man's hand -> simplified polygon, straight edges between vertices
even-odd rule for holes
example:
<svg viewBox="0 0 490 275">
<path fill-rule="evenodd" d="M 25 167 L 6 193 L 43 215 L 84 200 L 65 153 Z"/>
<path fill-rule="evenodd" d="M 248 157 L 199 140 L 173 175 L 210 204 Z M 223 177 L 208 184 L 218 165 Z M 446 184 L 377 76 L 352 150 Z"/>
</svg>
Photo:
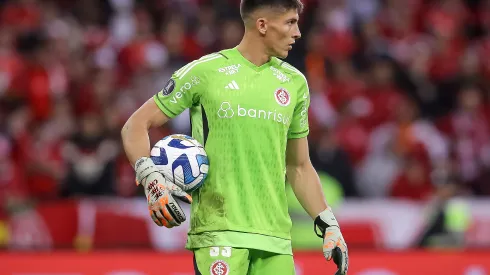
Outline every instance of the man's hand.
<svg viewBox="0 0 490 275">
<path fill-rule="evenodd" d="M 171 228 L 179 225 L 186 220 L 185 213 L 175 199 L 175 197 L 187 203 L 192 203 L 192 197 L 179 187 L 164 177 L 158 170 L 151 159 L 146 157 L 141 157 L 135 164 L 137 183 L 143 185 L 148 202 L 150 215 L 154 222 L 159 226 L 164 226 L 168 228 Z"/>
<path fill-rule="evenodd" d="M 323 251 L 325 258 L 329 261 L 333 258 L 335 264 L 337 265 L 338 269 L 335 275 L 343 275 L 347 274 L 348 268 L 348 251 L 347 246 L 343 237 L 341 233 L 340 228 L 337 221 L 330 208 L 328 208 L 320 213 L 317 217 L 314 222 L 315 226 L 315 233 L 324 240 L 323 245 Z M 317 231 L 317 227 L 321 231 L 321 235 Z"/>
</svg>

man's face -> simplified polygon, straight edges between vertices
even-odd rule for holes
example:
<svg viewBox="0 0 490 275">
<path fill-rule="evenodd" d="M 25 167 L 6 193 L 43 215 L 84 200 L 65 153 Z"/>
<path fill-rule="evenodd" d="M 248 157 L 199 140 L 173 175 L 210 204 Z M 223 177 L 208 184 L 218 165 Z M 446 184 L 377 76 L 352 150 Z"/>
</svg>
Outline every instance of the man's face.
<svg viewBox="0 0 490 275">
<path fill-rule="evenodd" d="M 296 40 L 300 38 L 301 35 L 298 24 L 299 16 L 297 10 L 293 9 L 282 12 L 270 12 L 270 15 L 266 19 L 266 32 L 264 36 L 264 40 L 269 54 L 280 58 L 286 58 Z"/>
</svg>

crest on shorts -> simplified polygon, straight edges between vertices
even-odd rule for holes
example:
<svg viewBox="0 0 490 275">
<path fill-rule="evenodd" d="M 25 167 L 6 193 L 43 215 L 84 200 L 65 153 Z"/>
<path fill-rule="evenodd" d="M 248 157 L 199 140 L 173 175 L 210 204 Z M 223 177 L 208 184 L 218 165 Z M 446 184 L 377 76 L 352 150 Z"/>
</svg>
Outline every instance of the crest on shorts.
<svg viewBox="0 0 490 275">
<path fill-rule="evenodd" d="M 175 81 L 173 79 L 169 79 L 165 85 L 165 86 L 162 90 L 162 94 L 164 95 L 168 95 L 174 90 L 175 86 Z"/>
<path fill-rule="evenodd" d="M 228 275 L 229 271 L 229 266 L 225 261 L 221 260 L 215 260 L 211 265 L 210 270 L 210 274 L 213 275 Z"/>
<path fill-rule="evenodd" d="M 280 88 L 275 91 L 274 96 L 276 100 L 277 103 L 282 106 L 288 106 L 290 102 L 290 96 L 289 92 L 285 89 L 284 88 Z"/>
</svg>

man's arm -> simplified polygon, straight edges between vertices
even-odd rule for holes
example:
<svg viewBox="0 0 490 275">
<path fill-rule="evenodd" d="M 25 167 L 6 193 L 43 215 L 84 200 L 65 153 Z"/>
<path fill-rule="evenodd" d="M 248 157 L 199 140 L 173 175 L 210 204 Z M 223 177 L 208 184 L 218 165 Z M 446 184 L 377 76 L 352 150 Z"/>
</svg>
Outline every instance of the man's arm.
<svg viewBox="0 0 490 275">
<path fill-rule="evenodd" d="M 170 118 L 162 112 L 156 104 L 153 98 L 150 98 L 136 111 L 132 114 L 123 127 L 121 131 L 121 135 L 124 149 L 128 159 L 133 167 L 138 159 L 142 157 L 150 157 L 150 152 L 149 129 L 153 127 L 159 127 L 166 123 Z"/>
<path fill-rule="evenodd" d="M 286 160 L 287 170 L 287 178 L 297 198 L 303 207 L 314 220 L 315 228 L 316 233 L 319 228 L 321 233 L 316 234 L 324 239 L 323 249 L 324 257 L 328 260 L 333 259 L 338 268 L 336 275 L 346 275 L 348 268 L 348 257 L 347 246 L 340 231 L 338 223 L 331 210 L 327 205 L 320 181 L 318 175 L 310 162 L 307 137 L 292 139 L 288 139 Z"/>
<path fill-rule="evenodd" d="M 287 168 L 286 173 L 287 178 L 298 200 L 309 215 L 314 219 L 323 211 L 327 208 L 327 204 L 319 178 L 316 171 L 312 165 L 309 156 L 308 141 L 306 137 L 295 139 L 289 139 L 287 146 L 286 164 Z"/>
<path fill-rule="evenodd" d="M 153 98 L 147 101 L 136 111 L 131 116 L 122 128 L 121 133 L 124 149 L 129 161 L 135 170 L 137 183 L 143 185 L 148 202 L 149 208 L 149 213 L 154 222 L 159 226 L 164 226 L 169 228 L 180 225 L 186 220 L 184 212 L 174 197 L 188 203 L 192 202 L 191 196 L 187 194 L 180 188 L 171 182 L 166 180 L 156 167 L 150 157 L 150 144 L 148 132 L 150 128 L 160 126 L 167 122 L 170 118 L 161 111 L 155 102 Z"/>
<path fill-rule="evenodd" d="M 201 95 L 206 89 L 207 83 L 204 72 L 208 71 L 207 62 L 223 56 L 216 54 L 203 57 L 188 64 L 175 72 L 159 92 L 142 105 L 128 120 L 124 126 L 121 133 L 123 142 L 123 146 L 128 159 L 134 168 L 136 161 L 142 157 L 148 157 L 151 151 L 148 133 L 149 129 L 153 127 L 158 127 L 175 117 L 199 101 Z"/>
<path fill-rule="evenodd" d="M 338 223 L 326 201 L 319 178 L 310 160 L 307 136 L 309 135 L 308 112 L 310 101 L 309 91 L 306 79 L 300 72 L 285 64 L 286 68 L 300 75 L 305 80 L 299 88 L 298 97 L 293 116 L 288 133 L 288 141 L 286 150 L 286 175 L 296 197 L 305 210 L 314 220 L 315 233 L 322 238 L 324 243 L 323 248 L 324 257 L 328 260 L 334 259 L 338 269 L 336 275 L 346 275 L 348 267 L 348 262 L 347 247 L 341 233 Z M 316 230 L 319 229 L 320 233 Z"/>
<path fill-rule="evenodd" d="M 175 72 L 159 92 L 141 106 L 138 110 L 133 113 L 121 130 L 124 151 L 136 174 L 136 183 L 143 186 L 148 201 L 150 214 L 156 225 L 170 227 L 177 226 L 186 220 L 185 214 L 174 197 L 188 203 L 192 202 L 191 196 L 174 183 L 163 176 L 150 157 L 151 147 L 148 133 L 150 128 L 161 126 L 193 105 L 199 102 L 202 92 L 206 90 L 207 81 L 205 76 L 206 68 L 200 65 L 223 56 L 216 54 L 201 58 L 188 64 Z"/>
</svg>

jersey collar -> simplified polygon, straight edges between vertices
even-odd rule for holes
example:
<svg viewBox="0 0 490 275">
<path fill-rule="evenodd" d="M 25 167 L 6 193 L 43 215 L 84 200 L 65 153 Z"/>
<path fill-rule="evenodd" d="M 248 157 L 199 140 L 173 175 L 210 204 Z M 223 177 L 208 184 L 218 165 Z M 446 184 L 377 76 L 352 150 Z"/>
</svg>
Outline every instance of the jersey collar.
<svg viewBox="0 0 490 275">
<path fill-rule="evenodd" d="M 239 50 L 238 51 L 237 47 L 234 47 L 232 51 L 236 57 L 242 60 L 245 65 L 258 72 L 259 72 L 273 65 L 273 57 L 271 57 L 269 61 L 260 66 L 258 66 L 253 63 L 243 56 Z"/>
</svg>

